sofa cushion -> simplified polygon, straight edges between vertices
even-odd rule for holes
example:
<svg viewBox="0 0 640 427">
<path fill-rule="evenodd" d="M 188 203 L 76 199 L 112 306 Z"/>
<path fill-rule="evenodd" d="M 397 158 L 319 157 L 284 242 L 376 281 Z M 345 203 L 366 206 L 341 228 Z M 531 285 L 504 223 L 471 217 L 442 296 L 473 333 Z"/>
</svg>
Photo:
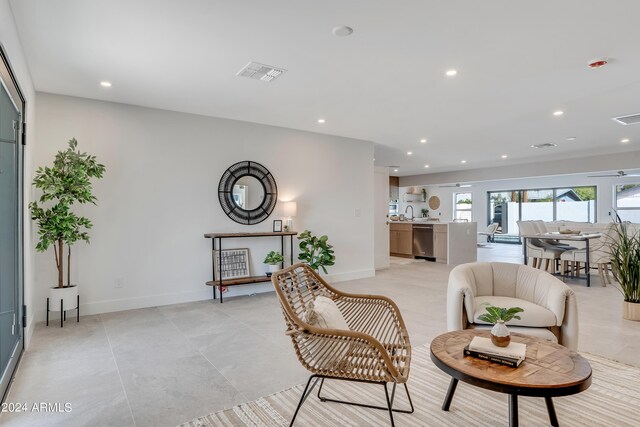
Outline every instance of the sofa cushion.
<svg viewBox="0 0 640 427">
<path fill-rule="evenodd" d="M 486 312 L 487 303 L 502 308 L 521 307 L 524 311 L 518 314 L 522 319 L 513 319 L 507 323 L 508 326 L 515 325 L 531 327 L 549 327 L 557 325 L 556 315 L 551 311 L 546 308 L 525 300 L 514 298 L 499 296 L 479 296 L 474 299 L 474 323 L 479 324 L 488 324 L 478 318 Z"/>
</svg>

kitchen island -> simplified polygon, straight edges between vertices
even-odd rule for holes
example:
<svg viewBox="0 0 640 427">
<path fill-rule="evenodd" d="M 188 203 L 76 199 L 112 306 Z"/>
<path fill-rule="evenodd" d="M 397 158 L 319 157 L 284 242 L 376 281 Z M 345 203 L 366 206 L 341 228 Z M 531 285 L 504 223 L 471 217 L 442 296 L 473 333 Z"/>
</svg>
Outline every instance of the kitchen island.
<svg viewBox="0 0 640 427">
<path fill-rule="evenodd" d="M 477 261 L 477 222 L 455 222 L 443 223 L 435 221 L 389 221 L 390 229 L 390 255 L 411 258 L 424 258 L 432 261 L 454 265 Z"/>
</svg>

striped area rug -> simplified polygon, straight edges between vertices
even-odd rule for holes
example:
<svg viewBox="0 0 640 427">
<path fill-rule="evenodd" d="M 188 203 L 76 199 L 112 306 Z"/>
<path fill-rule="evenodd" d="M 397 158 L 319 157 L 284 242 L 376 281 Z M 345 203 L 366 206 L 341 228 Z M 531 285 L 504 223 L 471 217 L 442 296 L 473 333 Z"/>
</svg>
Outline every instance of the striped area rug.
<svg viewBox="0 0 640 427">
<path fill-rule="evenodd" d="M 449 413 L 440 409 L 450 378 L 431 363 L 428 345 L 414 349 L 409 386 L 415 409 L 413 415 L 393 413 L 397 426 L 508 426 L 508 412 L 507 395 L 488 391 L 460 382 Z M 576 395 L 554 399 L 560 426 L 640 426 L 640 369 L 588 354 L 583 354 L 590 362 L 593 372 L 593 380 L 590 389 Z M 300 385 L 265 397 L 182 424 L 186 427 L 233 426 L 245 427 L 288 426 L 305 385 Z M 386 411 L 360 408 L 328 402 L 322 404 L 313 393 L 307 400 L 300 411 L 296 420 L 296 426 L 389 426 L 389 417 Z M 384 391 L 381 386 L 366 384 L 326 380 L 322 393 L 330 397 L 371 403 L 384 406 Z M 519 397 L 520 426 L 549 426 L 545 404 L 542 398 Z M 395 407 L 404 408 L 408 407 L 403 387 L 398 387 Z"/>
</svg>

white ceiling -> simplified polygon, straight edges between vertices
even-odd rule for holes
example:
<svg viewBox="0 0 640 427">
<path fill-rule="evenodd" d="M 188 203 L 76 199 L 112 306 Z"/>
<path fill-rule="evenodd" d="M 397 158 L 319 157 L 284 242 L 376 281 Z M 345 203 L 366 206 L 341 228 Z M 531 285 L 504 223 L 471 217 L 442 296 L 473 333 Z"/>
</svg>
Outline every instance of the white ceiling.
<svg viewBox="0 0 640 427">
<path fill-rule="evenodd" d="M 368 140 L 376 143 L 376 165 L 400 165 L 399 175 L 456 170 L 605 153 L 640 150 L 640 125 L 622 127 L 611 120 L 612 116 L 640 113 L 640 0 L 489 1 L 291 0 L 252 1 L 204 0 L 10 0 L 36 90 L 248 121 Z M 285 68 L 289 71 L 271 83 L 236 77 L 235 73 L 251 60 Z M 611 58 L 610 65 L 594 71 L 585 66 L 590 59 L 602 56 Z M 351 37 L 335 37 L 330 30 L 337 25 L 350 25 L 355 31 Z M 535 151 L 530 144 L 557 142 L 558 148 Z M 110 90 L 98 86 L 101 79 L 114 83 Z M 455 78 L 444 77 L 450 67 L 459 70 Z M 561 118 L 551 115 L 556 109 L 566 112 Z M 630 144 L 620 144 L 621 138 L 631 138 Z M 322 126 L 315 121 L 321 117 L 327 120 Z M 418 143 L 425 136 L 428 144 Z"/>
</svg>

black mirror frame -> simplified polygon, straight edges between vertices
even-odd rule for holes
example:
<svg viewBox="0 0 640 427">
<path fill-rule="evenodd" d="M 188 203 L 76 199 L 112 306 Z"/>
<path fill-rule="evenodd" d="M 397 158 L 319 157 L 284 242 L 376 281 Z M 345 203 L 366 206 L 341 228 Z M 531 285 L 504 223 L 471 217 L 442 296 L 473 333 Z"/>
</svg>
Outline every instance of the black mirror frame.
<svg viewBox="0 0 640 427">
<path fill-rule="evenodd" d="M 223 174 L 220 180 L 218 188 L 218 196 L 222 209 L 229 218 L 238 223 L 246 225 L 252 225 L 260 223 L 267 219 L 274 209 L 277 202 L 277 186 L 274 178 L 267 168 L 259 163 L 251 161 L 243 161 L 235 164 L 228 168 Z M 262 202 L 257 208 L 249 210 L 243 209 L 237 206 L 233 198 L 233 187 L 237 180 L 245 176 L 250 176 L 256 178 L 261 184 L 264 190 L 264 196 Z"/>
</svg>

